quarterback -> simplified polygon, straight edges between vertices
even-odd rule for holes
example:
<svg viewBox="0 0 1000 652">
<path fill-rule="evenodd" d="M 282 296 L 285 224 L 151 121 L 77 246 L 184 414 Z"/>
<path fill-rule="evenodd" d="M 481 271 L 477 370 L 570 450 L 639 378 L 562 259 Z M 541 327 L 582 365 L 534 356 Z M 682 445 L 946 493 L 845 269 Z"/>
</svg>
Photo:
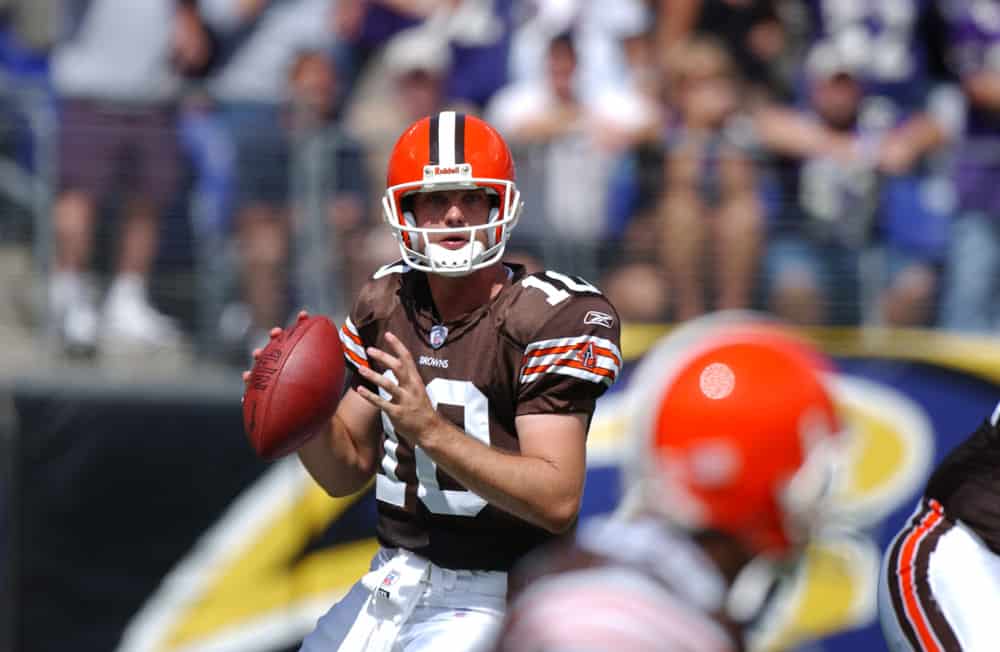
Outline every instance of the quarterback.
<svg viewBox="0 0 1000 652">
<path fill-rule="evenodd" d="M 368 573 L 318 623 L 301 647 L 304 652 L 380 650 L 476 650 L 488 645 L 505 612 L 508 569 L 526 553 L 576 524 L 585 476 L 585 442 L 596 399 L 617 379 L 621 364 L 618 315 L 600 291 L 582 279 L 549 271 L 532 274 L 501 259 L 522 208 L 511 152 L 497 130 L 475 116 L 444 112 L 418 120 L 401 135 L 390 157 L 383 208 L 385 219 L 398 241 L 402 259 L 377 271 L 361 290 L 340 332 L 349 372 L 344 396 L 327 427 L 298 450 L 300 459 L 313 478 L 333 497 L 360 491 L 374 475 L 380 548 Z"/>
</svg>

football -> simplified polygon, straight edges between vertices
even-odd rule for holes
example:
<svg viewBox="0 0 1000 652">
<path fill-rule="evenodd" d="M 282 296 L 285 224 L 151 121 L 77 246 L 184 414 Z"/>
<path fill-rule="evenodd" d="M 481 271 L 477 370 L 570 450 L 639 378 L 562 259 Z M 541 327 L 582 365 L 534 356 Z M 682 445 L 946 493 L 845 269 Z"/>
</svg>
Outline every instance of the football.
<svg viewBox="0 0 1000 652">
<path fill-rule="evenodd" d="M 311 316 L 299 319 L 267 344 L 254 363 L 243 396 L 243 418 L 245 432 L 257 454 L 264 459 L 276 459 L 296 449 L 314 434 L 323 423 L 332 417 L 340 400 L 345 371 L 344 358 L 337 327 L 326 316 Z"/>
</svg>

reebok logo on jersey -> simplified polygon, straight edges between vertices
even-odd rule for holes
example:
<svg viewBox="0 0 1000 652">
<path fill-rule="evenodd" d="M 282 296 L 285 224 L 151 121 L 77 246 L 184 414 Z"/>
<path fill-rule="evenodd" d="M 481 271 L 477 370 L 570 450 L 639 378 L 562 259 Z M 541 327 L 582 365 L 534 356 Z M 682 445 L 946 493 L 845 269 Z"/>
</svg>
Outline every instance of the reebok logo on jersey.
<svg viewBox="0 0 1000 652">
<path fill-rule="evenodd" d="M 427 366 L 438 368 L 447 369 L 449 365 L 449 359 L 441 359 L 430 356 L 423 355 L 418 358 L 418 365 Z"/>
<path fill-rule="evenodd" d="M 609 328 L 613 326 L 614 322 L 614 318 L 607 313 L 591 310 L 586 313 L 584 320 L 584 324 L 589 325 L 598 325 Z"/>
</svg>

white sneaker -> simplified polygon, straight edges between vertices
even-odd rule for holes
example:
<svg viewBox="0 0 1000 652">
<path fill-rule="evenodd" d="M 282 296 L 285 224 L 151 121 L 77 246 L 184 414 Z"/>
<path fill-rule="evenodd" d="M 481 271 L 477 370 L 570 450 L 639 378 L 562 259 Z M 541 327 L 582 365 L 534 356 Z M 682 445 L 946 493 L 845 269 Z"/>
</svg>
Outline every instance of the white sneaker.
<svg viewBox="0 0 1000 652">
<path fill-rule="evenodd" d="M 173 347 L 181 343 L 181 332 L 171 319 L 155 309 L 149 302 L 144 279 L 136 275 L 120 275 L 113 282 L 109 288 L 104 307 L 102 336 L 110 342 L 129 344 L 153 348 Z"/>
<path fill-rule="evenodd" d="M 79 273 L 57 272 L 52 275 L 49 287 L 49 305 L 51 322 L 65 351 L 72 354 L 91 354 L 96 350 L 98 335 L 99 320 L 93 285 Z"/>
</svg>

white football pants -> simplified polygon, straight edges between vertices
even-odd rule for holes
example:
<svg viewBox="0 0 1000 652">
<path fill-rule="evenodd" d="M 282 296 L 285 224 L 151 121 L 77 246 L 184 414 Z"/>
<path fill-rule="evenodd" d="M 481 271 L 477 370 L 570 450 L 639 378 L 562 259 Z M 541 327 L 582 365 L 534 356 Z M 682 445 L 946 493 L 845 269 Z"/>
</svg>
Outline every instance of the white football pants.
<svg viewBox="0 0 1000 652">
<path fill-rule="evenodd" d="M 373 559 L 370 572 L 353 586 L 346 596 L 320 618 L 314 631 L 304 639 L 300 652 L 421 652 L 425 651 L 480 652 L 490 649 L 504 616 L 507 582 L 506 573 L 444 569 L 408 551 L 381 549 Z"/>
<path fill-rule="evenodd" d="M 883 634 L 891 652 L 988 652 L 1000 649 L 1000 557 L 992 552 L 978 536 L 962 523 L 949 521 L 935 501 L 925 501 L 885 552 L 879 589 L 879 611 Z"/>
</svg>

